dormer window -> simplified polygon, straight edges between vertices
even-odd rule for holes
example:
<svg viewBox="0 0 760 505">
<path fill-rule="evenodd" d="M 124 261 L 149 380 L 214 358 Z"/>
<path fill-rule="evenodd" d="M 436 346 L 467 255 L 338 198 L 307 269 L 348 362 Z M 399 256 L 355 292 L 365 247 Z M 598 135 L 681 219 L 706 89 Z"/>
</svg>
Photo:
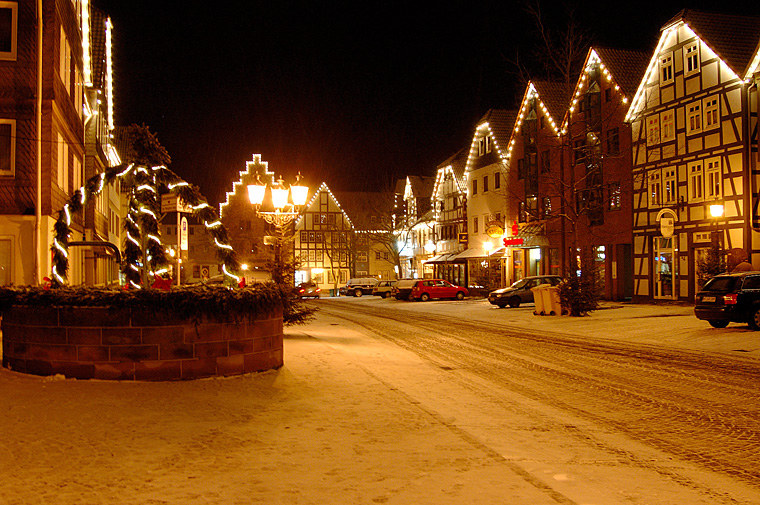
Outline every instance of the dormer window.
<svg viewBox="0 0 760 505">
<path fill-rule="evenodd" d="M 492 151 L 492 144 L 490 136 L 484 136 L 479 139 L 478 144 L 478 155 L 481 156 Z"/>
</svg>

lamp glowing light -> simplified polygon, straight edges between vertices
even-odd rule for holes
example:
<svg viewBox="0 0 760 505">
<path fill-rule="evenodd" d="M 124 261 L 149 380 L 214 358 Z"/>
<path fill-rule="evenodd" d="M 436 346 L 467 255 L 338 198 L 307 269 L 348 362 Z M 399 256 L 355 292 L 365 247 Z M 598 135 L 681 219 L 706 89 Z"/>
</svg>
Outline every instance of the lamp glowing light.
<svg viewBox="0 0 760 505">
<path fill-rule="evenodd" d="M 718 218 L 723 216 L 724 210 L 724 206 L 721 204 L 712 204 L 714 205 L 710 205 L 710 213 L 713 218 Z"/>
</svg>

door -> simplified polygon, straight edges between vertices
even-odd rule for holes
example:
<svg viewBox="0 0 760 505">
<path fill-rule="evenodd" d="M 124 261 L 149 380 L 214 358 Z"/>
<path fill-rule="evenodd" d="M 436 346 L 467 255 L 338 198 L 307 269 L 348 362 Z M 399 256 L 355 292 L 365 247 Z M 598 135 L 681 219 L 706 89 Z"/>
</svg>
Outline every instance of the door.
<svg viewBox="0 0 760 505">
<path fill-rule="evenodd" d="M 674 246 L 673 245 L 673 237 L 654 237 L 654 241 L 655 245 L 654 250 L 655 255 L 654 260 L 654 285 L 655 289 L 654 298 L 659 299 L 675 299 L 675 291 L 674 293 L 675 280 Z"/>
</svg>

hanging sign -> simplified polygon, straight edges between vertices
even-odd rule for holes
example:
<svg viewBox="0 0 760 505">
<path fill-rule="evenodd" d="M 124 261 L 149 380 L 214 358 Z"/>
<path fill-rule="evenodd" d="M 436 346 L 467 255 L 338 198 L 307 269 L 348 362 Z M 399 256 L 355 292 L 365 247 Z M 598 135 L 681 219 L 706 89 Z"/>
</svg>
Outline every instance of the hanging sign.
<svg viewBox="0 0 760 505">
<path fill-rule="evenodd" d="M 180 236 L 180 249 L 184 251 L 188 251 L 188 223 L 187 218 L 183 216 L 181 220 L 181 224 L 180 229 L 181 229 Z"/>
<path fill-rule="evenodd" d="M 501 238 L 504 234 L 504 229 L 501 222 L 497 221 L 492 221 L 487 224 L 486 233 L 489 237 L 494 238 Z"/>
<path fill-rule="evenodd" d="M 468 242 L 468 234 L 466 233 L 458 233 L 458 243 L 461 244 L 467 244 Z"/>
<path fill-rule="evenodd" d="M 182 200 L 175 194 L 164 194 L 161 198 L 161 212 L 164 213 L 171 212 L 175 212 L 192 213 L 192 208 L 187 203 Z"/>
</svg>

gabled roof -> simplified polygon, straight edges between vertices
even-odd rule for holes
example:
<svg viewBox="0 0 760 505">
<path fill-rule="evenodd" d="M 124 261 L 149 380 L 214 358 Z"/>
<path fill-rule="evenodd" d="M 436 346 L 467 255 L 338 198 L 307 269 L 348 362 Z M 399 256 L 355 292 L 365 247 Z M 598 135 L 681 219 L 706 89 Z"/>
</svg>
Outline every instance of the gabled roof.
<svg viewBox="0 0 760 505">
<path fill-rule="evenodd" d="M 662 32 L 682 22 L 686 23 L 698 37 L 716 53 L 729 67 L 737 76 L 743 76 L 756 53 L 760 39 L 760 17 L 734 15 L 708 12 L 691 9 L 685 9 L 680 12 L 663 27 Z"/>
<path fill-rule="evenodd" d="M 311 212 L 317 212 L 311 208 L 319 197 L 320 193 L 327 192 L 330 197 L 352 227 L 354 226 L 352 221 L 336 197 L 329 188 L 326 182 L 322 182 L 318 189 L 314 192 L 310 201 L 306 204 L 304 213 L 299 216 L 295 224 L 297 228 L 303 220 L 306 213 Z"/>
<path fill-rule="evenodd" d="M 429 198 L 432 194 L 433 188 L 435 181 L 435 177 L 419 176 L 411 176 L 407 176 L 407 190 L 405 190 L 405 198 L 410 192 L 413 198 Z"/>
<path fill-rule="evenodd" d="M 637 109 L 642 99 L 645 87 L 653 72 L 657 71 L 658 56 L 673 30 L 684 26 L 700 39 L 703 44 L 718 57 L 727 68 L 739 79 L 746 79 L 751 72 L 757 68 L 760 58 L 758 53 L 760 38 L 760 17 L 731 15 L 684 9 L 663 26 L 657 47 L 651 57 L 646 71 L 641 79 L 625 119 L 630 119 Z"/>
<path fill-rule="evenodd" d="M 465 172 L 470 170 L 471 165 L 477 150 L 477 143 L 480 138 L 486 135 L 491 135 L 493 146 L 500 160 L 505 161 L 508 156 L 507 147 L 511 132 L 517 117 L 517 111 L 512 110 L 490 109 L 480 120 L 475 129 L 468 155 L 465 168 Z"/>
<path fill-rule="evenodd" d="M 443 162 L 438 165 L 431 197 L 434 198 L 437 194 L 439 185 L 445 180 L 447 173 L 451 173 L 456 185 L 461 193 L 467 190 L 464 181 L 464 176 L 469 152 L 466 148 L 462 148 Z"/>
<path fill-rule="evenodd" d="M 570 102 L 571 90 L 565 83 L 548 81 L 531 81 L 539 98 L 546 108 L 551 117 L 557 123 L 562 120 L 568 108 Z"/>
<path fill-rule="evenodd" d="M 354 224 L 355 228 L 362 229 L 368 229 L 369 220 L 371 216 L 382 217 L 390 216 L 393 209 L 393 196 L 391 193 L 373 192 L 335 192 L 333 195 L 341 208 Z"/>
<path fill-rule="evenodd" d="M 593 47 L 588 50 L 587 56 L 573 93 L 572 102 L 563 119 L 563 133 L 567 126 L 568 122 L 586 83 L 587 73 L 598 66 L 606 79 L 611 82 L 617 92 L 622 95 L 621 100 L 623 104 L 628 104 L 639 84 L 649 61 L 649 56 L 648 52 L 598 47 Z"/>
</svg>

